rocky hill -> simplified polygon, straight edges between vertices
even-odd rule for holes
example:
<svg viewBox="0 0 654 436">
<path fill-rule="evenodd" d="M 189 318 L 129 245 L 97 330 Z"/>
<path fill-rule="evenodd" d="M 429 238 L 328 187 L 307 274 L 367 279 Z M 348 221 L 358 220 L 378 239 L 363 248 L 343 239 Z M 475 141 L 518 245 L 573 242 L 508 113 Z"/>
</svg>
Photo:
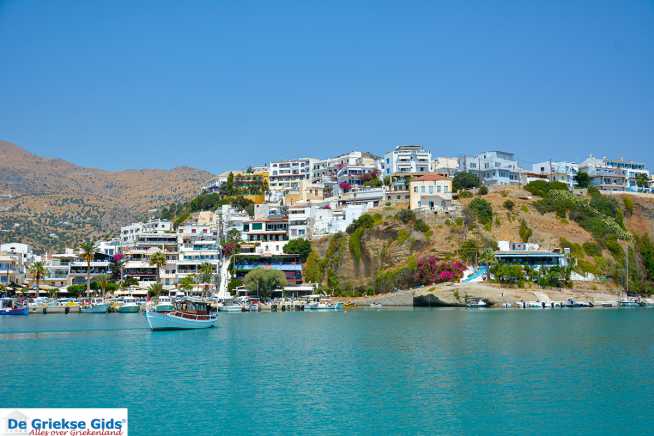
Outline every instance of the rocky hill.
<svg viewBox="0 0 654 436">
<path fill-rule="evenodd" d="M 476 219 L 465 216 L 450 218 L 429 213 L 420 213 L 404 222 L 398 217 L 399 209 L 383 208 L 369 212 L 373 218 L 372 223 L 361 230 L 313 241 L 314 252 L 305 268 L 305 274 L 329 288 L 342 290 L 343 295 L 359 295 L 408 288 L 415 285 L 416 260 L 431 256 L 447 261 L 460 260 L 471 264 L 462 251 L 465 241 L 474 241 L 480 257 L 486 249 L 494 249 L 499 240 L 522 241 L 524 237 L 546 249 L 566 247 L 571 249 L 575 264 L 575 271 L 581 274 L 594 274 L 599 280 L 574 284 L 575 287 L 599 290 L 620 288 L 624 275 L 624 248 L 629 246 L 630 282 L 631 289 L 646 292 L 651 291 L 654 278 L 654 246 L 651 239 L 654 234 L 654 195 L 628 195 L 602 196 L 604 202 L 615 207 L 615 214 L 630 237 L 628 241 L 619 239 L 595 227 L 597 222 L 581 220 L 578 210 L 559 213 L 544 211 L 539 206 L 543 199 L 520 188 L 494 189 L 487 195 L 461 199 L 463 206 L 467 211 L 475 198 L 482 199 L 490 205 L 493 217 L 485 224 Z M 587 196 L 577 196 L 583 200 Z"/>
<path fill-rule="evenodd" d="M 73 246 L 83 239 L 116 236 L 120 226 L 144 217 L 149 211 L 167 204 L 188 200 L 197 194 L 202 184 L 212 177 L 211 173 L 191 168 L 181 167 L 170 170 L 151 169 L 112 171 L 81 167 L 60 159 L 48 159 L 34 155 L 12 143 L 0 140 L 0 241 L 20 241 L 32 244 L 37 249 L 60 249 L 66 246 Z"/>
</svg>

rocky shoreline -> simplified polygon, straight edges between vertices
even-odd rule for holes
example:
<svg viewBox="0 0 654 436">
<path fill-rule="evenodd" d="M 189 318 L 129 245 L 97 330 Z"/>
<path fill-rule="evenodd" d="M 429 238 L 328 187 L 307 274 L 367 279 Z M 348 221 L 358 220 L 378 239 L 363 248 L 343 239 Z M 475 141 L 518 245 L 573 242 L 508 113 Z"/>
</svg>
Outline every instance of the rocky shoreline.
<svg viewBox="0 0 654 436">
<path fill-rule="evenodd" d="M 485 284 L 457 284 L 449 283 L 434 286 L 417 288 L 372 296 L 347 299 L 342 299 L 358 306 L 368 306 L 373 303 L 389 306 L 405 307 L 422 306 L 436 307 L 440 306 L 447 307 L 465 306 L 466 299 L 482 299 L 491 305 L 499 306 L 505 304 L 512 304 L 523 301 L 564 301 L 570 298 L 577 300 L 588 301 L 598 304 L 603 302 L 616 301 L 620 298 L 621 289 L 592 290 L 575 288 L 551 289 L 502 288 Z"/>
</svg>

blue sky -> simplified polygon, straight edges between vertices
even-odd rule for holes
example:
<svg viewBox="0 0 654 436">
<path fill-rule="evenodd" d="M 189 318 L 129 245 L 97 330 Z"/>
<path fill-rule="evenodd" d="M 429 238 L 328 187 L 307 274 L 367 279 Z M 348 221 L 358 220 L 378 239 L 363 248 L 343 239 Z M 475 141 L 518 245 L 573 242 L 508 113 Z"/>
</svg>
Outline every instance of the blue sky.
<svg viewBox="0 0 654 436">
<path fill-rule="evenodd" d="M 0 0 L 0 136 L 39 154 L 67 159 L 82 165 L 112 169 L 190 165 L 215 172 L 277 158 L 289 158 L 301 155 L 323 157 L 357 148 L 382 153 L 397 144 L 422 143 L 438 155 L 457 155 L 498 148 L 516 152 L 523 163 L 550 158 L 580 160 L 587 154 L 642 159 L 654 168 L 654 1 L 408 1 L 164 1 L 64 1 Z"/>
</svg>

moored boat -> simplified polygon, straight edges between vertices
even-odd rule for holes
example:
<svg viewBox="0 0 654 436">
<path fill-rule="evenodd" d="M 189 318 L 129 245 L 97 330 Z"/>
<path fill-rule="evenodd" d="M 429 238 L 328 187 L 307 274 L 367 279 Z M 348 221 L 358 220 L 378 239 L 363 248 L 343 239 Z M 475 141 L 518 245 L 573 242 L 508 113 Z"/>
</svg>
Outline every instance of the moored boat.
<svg viewBox="0 0 654 436">
<path fill-rule="evenodd" d="M 471 299 L 473 300 L 468 300 L 466 303 L 466 307 L 471 308 L 484 308 L 488 306 L 488 304 L 482 299 Z"/>
<path fill-rule="evenodd" d="M 80 308 L 80 313 L 108 313 L 109 305 L 101 298 L 94 298 L 90 303 L 82 305 Z"/>
<path fill-rule="evenodd" d="M 127 296 L 123 298 L 122 304 L 119 304 L 116 310 L 119 313 L 139 313 L 140 307 L 137 302 L 135 298 L 130 296 Z"/>
<path fill-rule="evenodd" d="M 642 305 L 641 304 L 638 300 L 626 298 L 621 300 L 618 303 L 620 307 L 639 307 Z"/>
<path fill-rule="evenodd" d="M 174 310 L 174 305 L 171 297 L 167 296 L 159 296 L 156 304 L 153 309 L 157 312 L 170 312 Z"/>
<path fill-rule="evenodd" d="M 191 329 L 198 329 L 214 327 L 217 320 L 217 313 L 211 310 L 209 303 L 202 300 L 188 297 L 179 302 L 175 303 L 173 312 L 160 312 L 149 310 L 146 313 L 146 318 L 149 325 L 152 330 L 168 330 Z"/>
<path fill-rule="evenodd" d="M 11 298 L 2 298 L 0 301 L 0 315 L 16 316 L 25 315 L 29 315 L 29 310 L 28 305 L 24 304 L 19 304 L 15 299 Z"/>
</svg>

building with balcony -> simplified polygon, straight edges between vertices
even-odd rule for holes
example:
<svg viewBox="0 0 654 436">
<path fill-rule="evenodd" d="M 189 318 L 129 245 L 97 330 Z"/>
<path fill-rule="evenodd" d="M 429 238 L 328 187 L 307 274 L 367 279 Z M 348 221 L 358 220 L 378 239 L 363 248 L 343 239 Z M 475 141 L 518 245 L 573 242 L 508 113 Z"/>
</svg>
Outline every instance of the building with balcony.
<svg viewBox="0 0 654 436">
<path fill-rule="evenodd" d="M 575 178 L 579 171 L 579 166 L 577 163 L 564 161 L 545 161 L 533 164 L 532 165 L 532 172 L 546 177 L 547 180 L 552 181 L 557 181 L 566 184 L 572 190 L 575 186 Z"/>
<path fill-rule="evenodd" d="M 501 151 L 490 151 L 480 153 L 476 155 L 459 157 L 459 171 L 475 173 L 486 186 L 498 185 L 521 184 L 520 168 L 517 161 L 513 153 Z"/>
<path fill-rule="evenodd" d="M 245 253 L 241 253 L 232 256 L 230 268 L 231 269 L 232 277 L 237 279 L 242 280 L 249 271 L 259 268 L 278 270 L 283 272 L 289 285 L 302 284 L 302 263 L 298 255 L 294 254 L 267 254 Z"/>
<path fill-rule="evenodd" d="M 425 209 L 436 212 L 450 212 L 452 205 L 452 180 L 445 176 L 433 173 L 415 177 L 409 182 L 410 204 L 410 209 Z"/>
<path fill-rule="evenodd" d="M 427 173 L 432 171 L 432 157 L 431 152 L 427 151 L 420 145 L 402 145 L 396 147 L 393 151 L 386 153 L 381 163 L 381 169 L 384 176 L 389 176 L 395 173 Z"/>
<path fill-rule="evenodd" d="M 626 191 L 627 187 L 627 169 L 609 166 L 607 158 L 597 158 L 590 156 L 579 165 L 579 172 L 584 172 L 588 174 L 590 178 L 592 186 L 600 190 L 609 191 Z"/>
<path fill-rule="evenodd" d="M 310 158 L 303 158 L 299 159 L 287 160 L 270 162 L 268 170 L 269 176 L 269 191 L 285 192 L 299 189 L 299 183 L 304 180 L 313 180 L 313 168 L 318 159 Z"/>
<path fill-rule="evenodd" d="M 153 220 L 146 222 L 141 222 L 133 223 L 129 225 L 121 227 L 120 241 L 124 244 L 127 243 L 131 243 L 136 241 L 139 235 L 144 234 L 154 234 L 167 233 L 171 232 L 173 227 L 171 222 L 167 220 Z"/>
</svg>

